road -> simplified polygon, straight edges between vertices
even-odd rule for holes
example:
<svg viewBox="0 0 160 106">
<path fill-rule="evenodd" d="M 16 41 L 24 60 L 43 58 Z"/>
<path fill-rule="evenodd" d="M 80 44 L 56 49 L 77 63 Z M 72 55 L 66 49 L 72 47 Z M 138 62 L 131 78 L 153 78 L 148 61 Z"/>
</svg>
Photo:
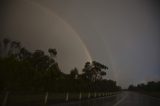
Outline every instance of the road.
<svg viewBox="0 0 160 106">
<path fill-rule="evenodd" d="M 86 101 L 76 102 L 61 104 L 53 105 L 50 106 L 160 106 L 160 99 L 156 98 L 141 94 L 133 92 L 129 92 L 125 91 L 127 92 L 123 92 L 115 96 L 105 97 L 90 100 Z"/>
</svg>

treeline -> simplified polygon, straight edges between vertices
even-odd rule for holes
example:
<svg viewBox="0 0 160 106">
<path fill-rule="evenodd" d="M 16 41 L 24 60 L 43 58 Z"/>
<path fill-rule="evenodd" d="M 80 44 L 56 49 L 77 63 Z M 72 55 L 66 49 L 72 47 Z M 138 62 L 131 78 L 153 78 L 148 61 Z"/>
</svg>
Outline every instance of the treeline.
<svg viewBox="0 0 160 106">
<path fill-rule="evenodd" d="M 128 89 L 134 91 L 140 91 L 153 92 L 160 92 L 160 81 L 155 82 L 153 81 L 149 81 L 151 82 L 147 82 L 147 84 L 142 83 L 137 85 L 138 86 L 130 85 Z"/>
<path fill-rule="evenodd" d="M 86 62 L 81 74 L 78 73 L 78 69 L 77 68 L 71 69 L 70 74 L 66 74 L 61 71 L 56 60 L 57 53 L 56 49 L 49 48 L 48 51 L 48 56 L 44 51 L 40 50 L 36 50 L 33 52 L 31 52 L 25 48 L 21 46 L 21 43 L 16 41 L 12 41 L 8 39 L 4 38 L 0 43 L 0 91 L 27 91 L 40 92 L 44 91 L 61 92 L 100 92 L 113 91 L 117 91 L 121 89 L 120 87 L 116 85 L 116 81 L 108 80 L 102 78 L 106 75 L 105 69 L 107 71 L 108 67 L 98 62 L 94 61 L 90 62 Z"/>
</svg>

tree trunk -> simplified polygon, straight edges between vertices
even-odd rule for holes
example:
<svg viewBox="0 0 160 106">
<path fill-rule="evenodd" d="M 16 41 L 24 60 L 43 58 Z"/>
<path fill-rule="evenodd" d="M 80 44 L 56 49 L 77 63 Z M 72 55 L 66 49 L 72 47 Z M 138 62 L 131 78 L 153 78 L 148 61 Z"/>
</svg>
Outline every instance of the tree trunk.
<svg viewBox="0 0 160 106">
<path fill-rule="evenodd" d="M 47 104 L 48 96 L 48 92 L 46 92 L 45 97 L 44 103 Z"/>
<path fill-rule="evenodd" d="M 69 97 L 68 91 L 66 94 L 66 101 L 68 101 Z"/>
</svg>

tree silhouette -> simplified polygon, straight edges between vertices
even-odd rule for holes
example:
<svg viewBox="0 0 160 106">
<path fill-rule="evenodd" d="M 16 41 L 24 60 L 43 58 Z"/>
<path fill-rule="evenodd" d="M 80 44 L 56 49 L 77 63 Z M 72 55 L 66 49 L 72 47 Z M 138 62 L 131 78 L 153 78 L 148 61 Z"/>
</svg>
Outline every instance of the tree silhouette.
<svg viewBox="0 0 160 106">
<path fill-rule="evenodd" d="M 19 55 L 21 60 L 29 60 L 30 59 L 32 54 L 25 48 L 24 47 L 20 49 L 20 54 Z"/>
<path fill-rule="evenodd" d="M 5 58 L 8 54 L 8 45 L 10 44 L 10 40 L 6 38 L 4 39 L 3 40 L 3 50 L 1 50 L 3 58 L 4 56 Z"/>
<path fill-rule="evenodd" d="M 21 46 L 20 42 L 14 41 L 12 41 L 8 52 L 8 55 L 13 55 L 17 58 L 19 58 L 20 50 L 21 50 Z"/>
<path fill-rule="evenodd" d="M 6 38 L 4 40 L 3 38 L 3 42 L 5 49 L 7 47 L 10 42 L 10 40 Z"/>
<path fill-rule="evenodd" d="M 75 68 L 74 69 L 70 71 L 70 75 L 72 79 L 77 79 L 79 74 L 78 75 L 78 70 L 79 69 Z"/>
<path fill-rule="evenodd" d="M 92 63 L 88 62 L 86 62 L 86 63 L 83 70 L 84 74 L 84 77 L 89 80 L 92 81 L 94 81 L 102 79 L 102 76 L 106 75 L 106 72 L 102 70 L 104 69 L 104 70 L 108 69 L 108 67 L 98 62 L 94 61 Z"/>
<path fill-rule="evenodd" d="M 147 84 L 142 83 L 137 85 L 137 86 L 130 85 L 128 88 L 128 90 L 136 91 L 140 91 L 151 92 L 159 92 L 160 90 L 160 81 L 154 82 L 156 81 L 150 81 L 148 82 L 147 83 Z"/>
<path fill-rule="evenodd" d="M 4 49 L 7 51 L 5 55 L 0 57 L 0 89 L 1 91 L 5 90 L 12 91 L 28 91 L 28 90 L 37 92 L 38 91 L 44 91 L 49 92 L 47 91 L 58 92 L 97 92 L 116 91 L 121 89 L 117 86 L 115 81 L 103 79 L 103 78 L 106 74 L 105 70 L 109 68 L 108 67 L 96 61 L 90 62 L 86 62 L 83 69 L 81 74 L 78 73 L 78 69 L 76 68 L 72 69 L 69 74 L 63 73 L 59 67 L 58 63 L 55 60 L 57 53 L 56 49 L 48 49 L 49 55 L 45 54 L 45 52 L 41 50 L 36 50 L 32 52 L 21 46 L 21 43 L 16 41 L 11 41 L 8 39 L 4 39 L 0 44 L 0 49 L 1 55 Z M 148 85 L 153 85 L 152 83 Z"/>
<path fill-rule="evenodd" d="M 49 52 L 51 57 L 55 57 L 57 54 L 57 53 L 56 49 L 49 48 L 48 51 Z"/>
</svg>

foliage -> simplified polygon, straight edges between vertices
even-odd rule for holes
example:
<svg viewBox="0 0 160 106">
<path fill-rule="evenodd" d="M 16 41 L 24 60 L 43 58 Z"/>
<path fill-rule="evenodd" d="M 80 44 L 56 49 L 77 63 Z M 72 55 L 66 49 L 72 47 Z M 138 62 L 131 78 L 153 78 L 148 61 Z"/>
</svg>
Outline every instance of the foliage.
<svg viewBox="0 0 160 106">
<path fill-rule="evenodd" d="M 121 89 L 117 86 L 115 81 L 103 79 L 103 78 L 106 74 L 105 70 L 109 68 L 108 67 L 100 63 L 95 61 L 91 62 L 86 62 L 86 63 L 83 69 L 83 73 L 79 74 L 77 68 L 72 69 L 70 73 L 71 74 L 66 74 L 61 71 L 55 59 L 57 54 L 57 53 L 56 49 L 48 48 L 49 55 L 46 55 L 44 51 L 40 50 L 36 50 L 33 52 L 31 52 L 25 48 L 21 46 L 21 43 L 16 41 L 12 41 L 8 39 L 4 39 L 0 44 L 0 90 L 21 91 L 31 91 L 35 92 L 39 91 L 66 92 L 93 92 L 116 91 Z"/>
<path fill-rule="evenodd" d="M 137 85 L 137 86 L 130 85 L 128 89 L 130 90 L 137 91 L 141 91 L 154 92 L 160 92 L 160 81 L 154 82 L 155 81 L 151 81 L 147 82 L 147 84 L 142 83 Z"/>
</svg>

